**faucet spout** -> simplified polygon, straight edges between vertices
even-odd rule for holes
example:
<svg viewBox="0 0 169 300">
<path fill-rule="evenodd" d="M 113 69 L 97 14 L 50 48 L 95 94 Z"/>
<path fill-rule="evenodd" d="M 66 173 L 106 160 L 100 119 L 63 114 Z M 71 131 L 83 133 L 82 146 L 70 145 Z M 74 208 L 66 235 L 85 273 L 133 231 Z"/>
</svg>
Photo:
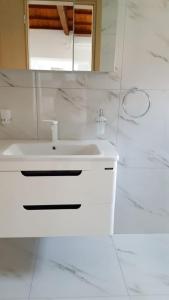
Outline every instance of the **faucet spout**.
<svg viewBox="0 0 169 300">
<path fill-rule="evenodd" d="M 57 142 L 59 138 L 58 137 L 58 121 L 53 121 L 51 126 L 52 136 L 52 142 L 55 143 Z"/>
<path fill-rule="evenodd" d="M 58 121 L 54 120 L 44 120 L 44 122 L 47 122 L 51 124 L 52 141 L 53 144 L 54 142 L 54 144 L 58 141 L 59 137 L 58 123 L 59 123 Z"/>
</svg>

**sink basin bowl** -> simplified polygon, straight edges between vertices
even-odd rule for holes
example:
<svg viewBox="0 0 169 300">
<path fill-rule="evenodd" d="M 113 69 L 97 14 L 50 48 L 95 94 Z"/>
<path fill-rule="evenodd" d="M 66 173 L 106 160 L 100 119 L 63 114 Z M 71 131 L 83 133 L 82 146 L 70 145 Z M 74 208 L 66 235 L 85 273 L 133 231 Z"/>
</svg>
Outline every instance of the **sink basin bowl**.
<svg viewBox="0 0 169 300">
<path fill-rule="evenodd" d="M 92 164 L 96 164 L 100 163 L 100 167 L 103 162 L 105 162 L 104 167 L 109 167 L 109 162 L 117 162 L 118 158 L 118 154 L 112 144 L 107 141 L 103 140 L 59 140 L 55 145 L 51 142 L 42 141 L 19 141 L 16 140 L 12 141 L 1 141 L 0 146 L 0 170 L 11 170 L 28 169 L 32 168 L 33 169 L 58 169 L 81 168 L 83 164 L 86 169 L 92 168 Z M 32 165 L 28 163 L 32 161 Z"/>
<path fill-rule="evenodd" d="M 98 148 L 97 145 L 91 143 L 85 144 L 76 144 L 72 142 L 72 143 L 67 144 L 60 142 L 58 142 L 55 146 L 51 143 L 23 143 L 13 144 L 6 148 L 2 153 L 3 155 L 8 156 L 73 156 L 100 155 L 101 153 Z"/>
</svg>

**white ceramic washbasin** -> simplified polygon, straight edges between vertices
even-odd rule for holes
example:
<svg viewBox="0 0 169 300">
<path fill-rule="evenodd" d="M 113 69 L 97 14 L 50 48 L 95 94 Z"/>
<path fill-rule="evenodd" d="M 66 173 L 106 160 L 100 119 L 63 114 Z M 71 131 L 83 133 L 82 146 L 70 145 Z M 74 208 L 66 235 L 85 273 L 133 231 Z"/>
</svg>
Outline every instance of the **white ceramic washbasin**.
<svg viewBox="0 0 169 300">
<path fill-rule="evenodd" d="M 99 166 L 103 163 L 105 167 L 109 167 L 109 165 L 118 161 L 118 154 L 112 144 L 107 141 L 103 140 L 58 140 L 56 144 L 51 143 L 53 142 L 39 141 L 22 141 L 12 140 L 2 141 L 1 139 L 0 146 L 0 171 L 10 170 L 31 169 L 57 169 L 82 168 L 87 169 L 92 168 L 92 165 Z"/>
<path fill-rule="evenodd" d="M 8 156 L 77 156 L 100 155 L 101 153 L 98 148 L 96 144 L 89 143 L 87 144 L 76 144 L 74 143 L 66 144 L 59 142 L 55 145 L 51 143 L 19 143 L 13 144 L 6 148 L 2 153 L 3 155 Z"/>
</svg>

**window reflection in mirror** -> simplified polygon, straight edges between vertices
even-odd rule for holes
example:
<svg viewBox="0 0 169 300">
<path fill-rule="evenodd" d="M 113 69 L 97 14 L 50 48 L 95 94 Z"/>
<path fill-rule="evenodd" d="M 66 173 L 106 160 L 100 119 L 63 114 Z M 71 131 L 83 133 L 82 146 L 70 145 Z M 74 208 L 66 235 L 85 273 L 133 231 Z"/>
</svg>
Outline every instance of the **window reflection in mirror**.
<svg viewBox="0 0 169 300">
<path fill-rule="evenodd" d="M 29 28 L 28 33 L 29 55 L 29 68 L 39 70 L 72 70 L 73 64 L 73 2 L 69 1 L 43 1 L 38 0 L 34 1 L 28 0 Z"/>
<path fill-rule="evenodd" d="M 75 4 L 74 9 L 74 70 L 77 71 L 81 70 L 86 71 L 93 71 L 92 60 L 93 38 L 93 17 L 94 7 L 91 2 L 91 5 L 83 3 L 83 0 L 78 2 L 82 4 Z"/>
<path fill-rule="evenodd" d="M 119 20 L 121 23 L 121 0 L 74 0 L 74 12 L 75 16 L 74 21 L 74 70 L 87 71 L 96 71 L 111 72 L 115 70 L 115 67 L 118 53 L 118 41 L 117 30 L 119 35 L 119 25 L 120 27 Z M 80 16 L 79 10 L 81 10 L 81 14 Z"/>
</svg>

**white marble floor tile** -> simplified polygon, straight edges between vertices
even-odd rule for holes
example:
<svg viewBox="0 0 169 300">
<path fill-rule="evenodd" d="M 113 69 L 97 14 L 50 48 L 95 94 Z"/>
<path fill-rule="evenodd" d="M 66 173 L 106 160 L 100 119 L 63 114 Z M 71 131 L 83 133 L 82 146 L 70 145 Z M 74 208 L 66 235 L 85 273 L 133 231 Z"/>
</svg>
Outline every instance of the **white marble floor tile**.
<svg viewBox="0 0 169 300">
<path fill-rule="evenodd" d="M 33 273 L 33 267 L 35 260 L 35 255 L 36 251 L 35 251 L 37 240 L 35 239 L 0 239 L 0 299 L 15 299 L 19 298 L 21 300 L 28 299 Z"/>
<path fill-rule="evenodd" d="M 121 235 L 115 236 L 113 237 L 116 249 L 126 282 L 129 294 L 132 296 L 136 295 L 141 296 L 168 295 L 169 300 L 169 235 Z"/>
<path fill-rule="evenodd" d="M 30 297 L 33 298 L 54 298 L 59 297 L 72 298 L 85 297 L 88 299 L 91 297 L 123 296 L 127 296 L 127 293 L 112 242 L 110 238 L 72 238 L 67 238 L 51 238 L 41 239 L 39 245 L 38 256 Z"/>
</svg>

